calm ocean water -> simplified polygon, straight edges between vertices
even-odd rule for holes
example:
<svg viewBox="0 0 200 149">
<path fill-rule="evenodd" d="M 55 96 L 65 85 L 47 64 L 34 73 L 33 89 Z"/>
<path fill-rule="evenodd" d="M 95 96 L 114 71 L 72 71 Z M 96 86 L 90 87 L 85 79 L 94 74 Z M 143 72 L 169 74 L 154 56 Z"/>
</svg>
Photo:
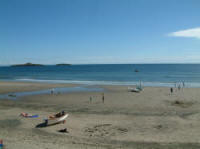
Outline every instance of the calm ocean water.
<svg viewBox="0 0 200 149">
<path fill-rule="evenodd" d="M 30 81 L 64 83 L 68 83 L 93 84 L 102 84 L 125 85 L 133 85 L 137 84 L 141 81 L 144 86 L 173 86 L 175 82 L 180 82 L 184 81 L 187 87 L 200 87 L 200 64 L 109 64 L 105 65 L 82 65 L 60 66 L 48 66 L 26 67 L 14 67 L 4 66 L 0 67 L 0 80 L 19 81 Z M 135 72 L 136 68 L 139 72 Z"/>
</svg>

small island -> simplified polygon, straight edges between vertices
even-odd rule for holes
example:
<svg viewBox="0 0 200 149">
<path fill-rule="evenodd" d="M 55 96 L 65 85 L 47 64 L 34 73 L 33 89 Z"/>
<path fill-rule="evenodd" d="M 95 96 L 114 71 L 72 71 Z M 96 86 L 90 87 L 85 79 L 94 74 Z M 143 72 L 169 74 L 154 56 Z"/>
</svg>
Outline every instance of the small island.
<svg viewBox="0 0 200 149">
<path fill-rule="evenodd" d="M 71 66 L 71 64 L 59 63 L 61 64 L 56 64 L 56 66 Z"/>
<path fill-rule="evenodd" d="M 10 66 L 15 67 L 28 66 L 45 66 L 41 64 L 40 64 L 26 63 L 24 64 L 18 64 L 12 65 Z"/>
</svg>

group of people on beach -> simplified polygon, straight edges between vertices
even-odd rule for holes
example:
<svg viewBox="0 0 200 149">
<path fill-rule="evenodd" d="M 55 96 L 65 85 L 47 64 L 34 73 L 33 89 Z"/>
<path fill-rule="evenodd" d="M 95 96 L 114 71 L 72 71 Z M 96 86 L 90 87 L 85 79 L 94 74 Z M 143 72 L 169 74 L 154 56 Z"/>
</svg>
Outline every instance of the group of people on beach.
<svg viewBox="0 0 200 149">
<path fill-rule="evenodd" d="M 102 97 L 101 100 L 102 98 L 102 103 L 104 103 L 105 98 L 104 93 L 102 93 Z M 92 97 L 90 95 L 90 97 L 89 100 L 90 98 L 90 103 L 92 103 Z"/>
<path fill-rule="evenodd" d="M 185 82 L 183 81 L 181 82 L 177 82 L 179 83 L 175 82 L 174 87 L 174 88 L 178 88 L 179 91 L 180 89 L 185 87 Z M 170 88 L 170 93 L 172 94 L 174 91 L 173 87 Z"/>
<path fill-rule="evenodd" d="M 174 87 L 179 89 L 180 91 L 180 89 L 185 87 L 185 82 L 183 81 L 181 82 L 177 82 L 179 83 L 175 82 Z"/>
</svg>

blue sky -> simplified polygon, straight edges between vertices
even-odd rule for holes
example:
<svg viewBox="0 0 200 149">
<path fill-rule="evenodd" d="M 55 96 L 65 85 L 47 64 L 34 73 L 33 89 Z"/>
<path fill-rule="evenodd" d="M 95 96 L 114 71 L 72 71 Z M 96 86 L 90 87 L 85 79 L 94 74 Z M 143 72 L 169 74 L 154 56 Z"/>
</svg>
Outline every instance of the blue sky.
<svg viewBox="0 0 200 149">
<path fill-rule="evenodd" d="M 29 62 L 49 64 L 62 63 L 82 64 L 101 63 L 200 63 L 200 0 L 0 0 L 0 64 L 4 65 Z"/>
</svg>

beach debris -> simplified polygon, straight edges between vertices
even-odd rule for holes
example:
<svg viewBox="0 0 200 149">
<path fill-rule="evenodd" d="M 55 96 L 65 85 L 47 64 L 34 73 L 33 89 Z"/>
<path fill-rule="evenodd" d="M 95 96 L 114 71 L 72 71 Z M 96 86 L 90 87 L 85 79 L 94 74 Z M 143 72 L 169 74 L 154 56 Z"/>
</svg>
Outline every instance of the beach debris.
<svg viewBox="0 0 200 149">
<path fill-rule="evenodd" d="M 186 108 L 192 106 L 194 103 L 190 101 L 184 101 L 176 100 L 172 102 L 171 105 L 176 106 L 183 107 L 181 108 Z"/>
<path fill-rule="evenodd" d="M 22 112 L 20 115 L 21 116 L 27 118 L 36 118 L 40 116 L 36 114 L 34 115 Z"/>
<path fill-rule="evenodd" d="M 58 132 L 65 133 L 69 133 L 67 129 L 68 128 L 66 128 L 58 130 Z"/>
<path fill-rule="evenodd" d="M 155 128 L 158 129 L 160 129 L 164 127 L 160 124 L 158 125 L 156 125 Z"/>
<path fill-rule="evenodd" d="M 177 100 L 173 103 L 178 104 L 182 104 L 184 103 Z"/>
<path fill-rule="evenodd" d="M 3 141 L 4 140 L 0 139 L 0 149 L 3 149 Z"/>
<path fill-rule="evenodd" d="M 122 133 L 124 133 L 128 132 L 128 129 L 127 128 L 123 128 L 119 127 L 121 128 L 116 129 Z"/>
</svg>

